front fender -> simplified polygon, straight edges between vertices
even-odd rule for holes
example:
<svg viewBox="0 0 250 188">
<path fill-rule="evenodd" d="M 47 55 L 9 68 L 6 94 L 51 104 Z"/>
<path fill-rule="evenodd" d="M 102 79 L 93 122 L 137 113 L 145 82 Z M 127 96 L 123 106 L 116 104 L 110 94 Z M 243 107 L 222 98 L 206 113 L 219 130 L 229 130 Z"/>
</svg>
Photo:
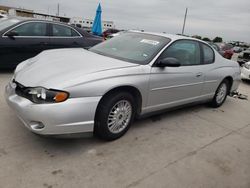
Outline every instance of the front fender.
<svg viewBox="0 0 250 188">
<path fill-rule="evenodd" d="M 85 97 L 102 96 L 104 95 L 111 90 L 122 86 L 131 86 L 137 89 L 138 89 L 141 94 L 142 98 L 142 106 L 146 105 L 148 89 L 149 85 L 149 77 L 150 67 L 148 66 L 139 66 L 131 69 L 123 70 L 112 70 L 103 72 L 98 74 L 94 74 L 92 75 L 92 79 L 86 82 L 86 81 L 79 84 L 77 84 L 66 88 L 64 89 L 71 93 L 70 94 L 71 98 Z"/>
</svg>

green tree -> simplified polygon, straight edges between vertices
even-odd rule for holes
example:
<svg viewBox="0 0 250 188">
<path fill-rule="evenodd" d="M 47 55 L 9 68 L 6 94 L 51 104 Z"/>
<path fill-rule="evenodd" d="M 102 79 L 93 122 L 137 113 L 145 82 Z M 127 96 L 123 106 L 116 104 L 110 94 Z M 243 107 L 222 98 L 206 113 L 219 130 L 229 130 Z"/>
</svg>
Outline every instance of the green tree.
<svg viewBox="0 0 250 188">
<path fill-rule="evenodd" d="M 215 37 L 213 40 L 214 43 L 219 42 L 223 42 L 223 39 L 220 37 Z"/>
<path fill-rule="evenodd" d="M 201 40 L 208 42 L 211 42 L 211 39 L 207 38 L 209 37 L 205 37 Z"/>
<path fill-rule="evenodd" d="M 201 41 L 202 37 L 198 35 L 197 35 L 193 35 L 192 38 L 200 39 Z"/>
</svg>

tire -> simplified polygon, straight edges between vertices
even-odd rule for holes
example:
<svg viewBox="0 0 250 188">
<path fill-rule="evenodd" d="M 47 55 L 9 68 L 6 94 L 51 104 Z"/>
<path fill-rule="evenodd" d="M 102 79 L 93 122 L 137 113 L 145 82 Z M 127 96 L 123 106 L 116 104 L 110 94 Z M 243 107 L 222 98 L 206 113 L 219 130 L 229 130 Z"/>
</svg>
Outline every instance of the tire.
<svg viewBox="0 0 250 188">
<path fill-rule="evenodd" d="M 94 134 L 98 137 L 105 140 L 110 141 L 117 139 L 123 136 L 128 130 L 134 118 L 136 110 L 136 102 L 132 95 L 126 92 L 115 92 L 117 93 L 112 93 L 106 96 L 102 100 L 98 106 L 96 113 L 95 120 Z"/>
<path fill-rule="evenodd" d="M 229 92 L 229 85 L 230 87 L 229 81 L 225 79 L 221 83 L 218 87 L 213 98 L 213 99 L 210 104 L 212 107 L 217 108 L 221 106 L 225 101 Z"/>
</svg>

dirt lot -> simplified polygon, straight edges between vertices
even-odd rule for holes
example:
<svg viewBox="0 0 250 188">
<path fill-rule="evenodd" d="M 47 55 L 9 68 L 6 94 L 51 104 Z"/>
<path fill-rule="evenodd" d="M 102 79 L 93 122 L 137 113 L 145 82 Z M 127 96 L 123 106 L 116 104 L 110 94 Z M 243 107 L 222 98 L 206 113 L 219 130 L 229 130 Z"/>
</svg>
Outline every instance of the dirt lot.
<svg viewBox="0 0 250 188">
<path fill-rule="evenodd" d="M 250 102 L 233 98 L 229 98 L 221 108 L 217 109 L 208 108 L 205 104 L 170 112 L 135 122 L 129 132 L 119 140 L 112 142 L 104 142 L 94 138 L 89 138 L 61 140 L 41 137 L 33 134 L 27 130 L 17 118 L 12 110 L 8 108 L 3 97 L 4 87 L 11 77 L 11 73 L 0 73 L 0 188 L 56 188 L 105 187 L 109 188 L 128 187 L 161 187 L 182 188 L 187 187 L 194 188 L 198 187 L 207 188 L 250 188 Z M 250 95 L 250 83 L 241 83 L 240 92 Z"/>
</svg>

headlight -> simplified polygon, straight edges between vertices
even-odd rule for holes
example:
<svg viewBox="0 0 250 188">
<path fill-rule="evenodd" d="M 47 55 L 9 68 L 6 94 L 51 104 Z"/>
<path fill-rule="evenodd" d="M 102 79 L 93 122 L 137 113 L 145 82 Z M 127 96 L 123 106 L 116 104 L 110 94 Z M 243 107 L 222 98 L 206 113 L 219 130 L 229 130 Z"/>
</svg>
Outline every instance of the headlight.
<svg viewBox="0 0 250 188">
<path fill-rule="evenodd" d="M 32 102 L 41 104 L 42 103 L 57 103 L 62 102 L 68 99 L 69 95 L 69 93 L 64 91 L 55 90 L 49 89 L 50 90 L 40 87 L 36 87 L 38 88 L 27 88 L 26 91 L 28 95 L 27 98 L 29 98 Z"/>
<path fill-rule="evenodd" d="M 245 63 L 244 66 L 246 69 L 250 69 L 250 64 L 249 63 Z"/>
</svg>

